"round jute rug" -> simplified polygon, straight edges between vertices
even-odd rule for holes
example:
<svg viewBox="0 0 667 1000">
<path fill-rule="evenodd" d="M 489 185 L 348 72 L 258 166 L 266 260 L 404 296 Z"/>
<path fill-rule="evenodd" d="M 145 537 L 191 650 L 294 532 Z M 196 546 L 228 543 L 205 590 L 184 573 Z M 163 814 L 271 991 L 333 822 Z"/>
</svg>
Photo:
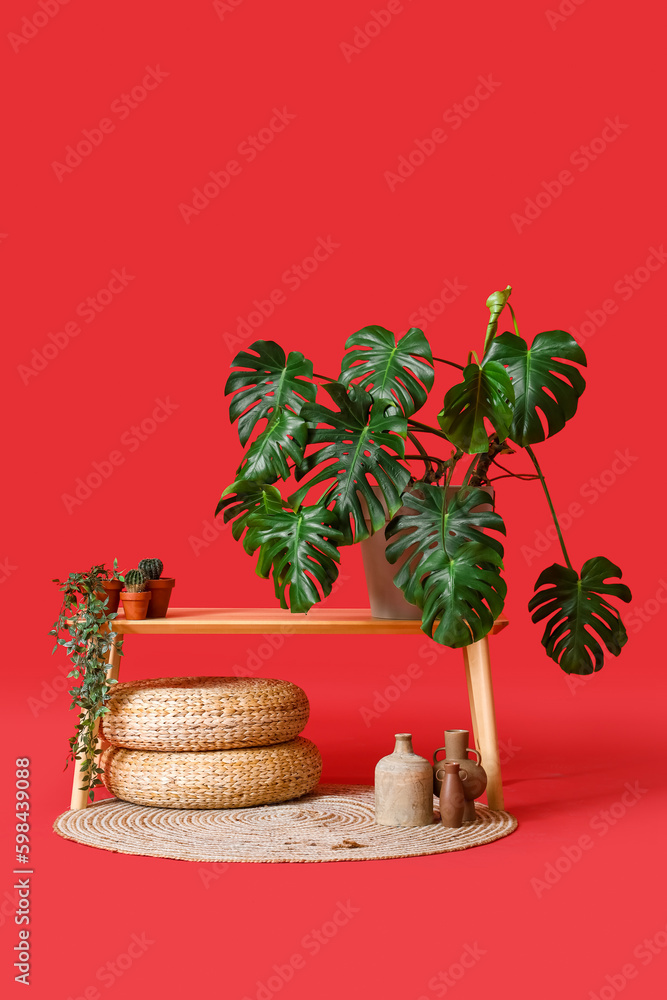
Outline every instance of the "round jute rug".
<svg viewBox="0 0 667 1000">
<path fill-rule="evenodd" d="M 494 811 L 477 804 L 477 821 L 455 830 L 443 828 L 435 811 L 433 826 L 407 829 L 388 828 L 374 823 L 374 791 L 372 786 L 324 784 L 302 798 L 279 804 L 237 809 L 171 809 L 139 806 L 116 799 L 99 801 L 83 810 L 65 812 L 55 822 L 54 829 L 62 837 L 90 846 L 121 853 L 203 862 L 305 862 L 350 861 L 403 858 L 457 851 L 489 843 L 513 833 L 518 821 L 507 812 Z"/>
</svg>

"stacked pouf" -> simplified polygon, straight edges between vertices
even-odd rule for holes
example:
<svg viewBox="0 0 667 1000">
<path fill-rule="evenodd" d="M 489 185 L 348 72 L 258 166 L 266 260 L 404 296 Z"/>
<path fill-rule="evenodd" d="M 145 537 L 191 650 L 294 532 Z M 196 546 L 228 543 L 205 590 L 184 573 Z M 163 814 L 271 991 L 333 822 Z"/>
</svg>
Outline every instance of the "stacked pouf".
<svg viewBox="0 0 667 1000">
<path fill-rule="evenodd" d="M 320 753 L 313 743 L 299 736 L 309 717 L 309 704 L 305 692 L 292 682 L 271 679 L 235 677 L 184 677 L 115 684 L 101 727 L 103 739 L 110 745 L 101 756 L 105 785 L 117 798 L 139 805 L 179 808 L 203 809 L 236 808 L 281 802 L 304 795 L 319 783 L 322 765 Z"/>
</svg>

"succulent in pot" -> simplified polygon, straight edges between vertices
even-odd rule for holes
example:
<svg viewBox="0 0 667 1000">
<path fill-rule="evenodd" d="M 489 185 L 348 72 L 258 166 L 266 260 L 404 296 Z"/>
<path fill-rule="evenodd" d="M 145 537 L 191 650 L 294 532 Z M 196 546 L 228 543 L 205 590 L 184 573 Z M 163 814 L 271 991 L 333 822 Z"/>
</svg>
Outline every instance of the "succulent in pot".
<svg viewBox="0 0 667 1000">
<path fill-rule="evenodd" d="M 421 613 L 423 631 L 437 642 L 452 647 L 463 647 L 486 636 L 503 609 L 506 593 L 503 565 L 505 525 L 501 516 L 489 507 L 488 487 L 508 476 L 540 484 L 552 515 L 563 558 L 540 573 L 529 606 L 533 621 L 546 623 L 541 641 L 547 653 L 567 673 L 590 674 L 604 666 L 604 648 L 616 657 L 628 639 L 619 612 L 608 598 L 631 601 L 630 589 L 619 581 L 621 569 L 604 556 L 587 559 L 578 572 L 572 564 L 540 463 L 532 447 L 561 431 L 574 416 L 586 384 L 580 370 L 587 363 L 584 351 L 571 335 L 559 329 L 538 333 L 530 345 L 520 336 L 508 286 L 487 298 L 489 315 L 480 355 L 470 350 L 465 364 L 435 356 L 423 331 L 413 327 L 400 339 L 382 326 L 366 326 L 348 338 L 339 375 L 332 378 L 313 373 L 313 363 L 296 350 L 287 355 L 277 343 L 259 340 L 235 357 L 225 391 L 232 395 L 230 421 L 237 421 L 241 446 L 249 445 L 231 484 L 224 490 L 217 507 L 249 554 L 258 553 L 257 574 L 272 579 L 281 607 L 302 613 L 331 593 L 343 547 L 383 533 L 394 584 Z M 436 363 L 454 369 L 456 381 L 446 390 L 436 426 L 415 418 L 433 388 Z M 504 464 L 522 449 L 533 471 L 517 471 Z M 499 318 L 507 307 L 514 329 L 498 335 Z M 292 479 L 295 487 L 284 498 L 275 484 Z M 334 408 L 316 401 L 319 388 L 328 393 Z M 470 456 L 462 477 L 457 470 L 464 456 Z M 424 467 L 420 476 L 414 472 L 414 462 Z"/>
<path fill-rule="evenodd" d="M 100 563 L 84 573 L 72 573 L 64 580 L 54 579 L 63 595 L 61 608 L 57 619 L 49 633 L 55 639 L 54 654 L 60 647 L 64 649 L 70 661 L 71 669 L 67 676 L 79 681 L 68 691 L 72 698 L 70 708 L 79 712 L 74 734 L 69 740 L 67 763 L 79 760 L 83 787 L 92 800 L 95 788 L 102 786 L 101 769 L 97 764 L 99 718 L 108 711 L 107 704 L 115 680 L 109 676 L 108 659 L 113 645 L 121 656 L 123 636 L 114 631 L 114 623 L 118 613 L 109 609 L 107 597 L 102 586 L 109 571 Z"/>
<path fill-rule="evenodd" d="M 139 560 L 138 568 L 143 571 L 146 577 L 146 586 L 151 594 L 151 600 L 148 608 L 147 617 L 152 619 L 166 617 L 172 591 L 175 585 L 175 577 L 162 577 L 163 567 L 163 561 L 156 558 Z"/>
<path fill-rule="evenodd" d="M 120 595 L 127 620 L 142 620 L 146 618 L 148 606 L 151 599 L 151 594 L 146 587 L 147 579 L 143 570 L 138 568 L 129 570 L 125 575 L 125 588 Z"/>
<path fill-rule="evenodd" d="M 100 579 L 102 589 L 107 599 L 107 613 L 113 613 L 117 612 L 119 606 L 120 594 L 124 586 L 124 576 L 118 572 L 118 561 L 115 557 L 112 570 L 104 570 L 104 574 Z"/>
</svg>

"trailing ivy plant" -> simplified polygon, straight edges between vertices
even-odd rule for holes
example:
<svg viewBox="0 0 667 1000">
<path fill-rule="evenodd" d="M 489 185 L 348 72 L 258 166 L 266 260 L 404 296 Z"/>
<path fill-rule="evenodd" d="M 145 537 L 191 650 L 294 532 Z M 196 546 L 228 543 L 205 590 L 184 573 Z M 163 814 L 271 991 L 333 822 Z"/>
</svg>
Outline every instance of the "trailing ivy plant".
<svg viewBox="0 0 667 1000">
<path fill-rule="evenodd" d="M 94 566 L 84 573 L 71 573 L 65 581 L 54 580 L 63 595 L 60 613 L 49 634 L 56 639 L 52 654 L 60 647 L 64 648 L 73 666 L 67 677 L 77 678 L 81 683 L 68 691 L 72 698 L 71 709 L 78 709 L 79 715 L 74 735 L 68 740 L 70 748 L 65 765 L 80 759 L 83 779 L 82 790 L 87 790 L 92 801 L 94 790 L 102 785 L 101 770 L 96 764 L 98 742 L 97 731 L 99 719 L 108 711 L 107 705 L 112 685 L 117 682 L 109 677 L 107 659 L 113 642 L 122 656 L 122 637 L 113 631 L 113 621 L 118 614 L 107 611 L 108 600 L 101 583 L 106 579 L 122 579 L 115 559 L 113 570 L 107 570 L 103 564 Z"/>
<path fill-rule="evenodd" d="M 586 355 L 573 337 L 561 329 L 537 333 L 530 345 L 520 336 L 508 286 L 488 297 L 489 318 L 480 355 L 471 350 L 465 364 L 435 356 L 423 331 L 412 327 L 401 339 L 381 326 L 367 326 L 348 338 L 339 375 L 333 379 L 313 372 L 313 363 L 296 350 L 287 355 L 276 342 L 258 340 L 236 356 L 224 392 L 233 395 L 229 414 L 247 451 L 216 507 L 249 554 L 258 554 L 257 574 L 272 579 L 281 606 L 302 613 L 329 594 L 337 575 L 341 547 L 362 541 L 377 531 L 386 530 L 388 562 L 396 564 L 395 584 L 422 610 L 422 629 L 437 642 L 454 648 L 467 645 L 487 635 L 504 606 L 503 545 L 494 532 L 505 535 L 504 522 L 498 513 L 479 510 L 490 498 L 481 488 L 508 476 L 540 482 L 554 521 L 565 565 L 555 563 L 539 575 L 529 607 L 534 622 L 546 622 L 542 642 L 548 655 L 568 673 L 589 674 L 602 668 L 605 649 L 617 656 L 628 638 L 618 611 L 606 598 L 630 601 L 629 587 L 617 582 L 621 569 L 602 555 L 585 561 L 580 574 L 573 567 L 534 446 L 561 431 L 575 415 L 585 384 Z M 458 380 L 446 391 L 436 427 L 415 419 L 433 387 L 436 363 L 458 371 Z M 501 464 L 523 448 L 534 471 L 518 473 Z M 511 316 L 512 330 L 498 335 L 498 322 L 506 306 Z M 459 485 L 454 473 L 464 454 L 472 457 Z M 298 485 L 285 498 L 275 484 L 293 478 Z M 317 401 L 320 388 L 328 395 L 333 406 Z M 413 474 L 413 462 L 424 463 L 421 477 Z"/>
</svg>

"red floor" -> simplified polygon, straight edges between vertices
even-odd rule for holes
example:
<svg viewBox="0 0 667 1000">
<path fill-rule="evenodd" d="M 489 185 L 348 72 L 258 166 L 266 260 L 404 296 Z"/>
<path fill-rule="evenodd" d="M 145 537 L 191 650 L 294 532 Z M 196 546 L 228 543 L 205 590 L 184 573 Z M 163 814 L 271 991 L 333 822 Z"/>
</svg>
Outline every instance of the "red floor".
<svg viewBox="0 0 667 1000">
<path fill-rule="evenodd" d="M 281 991 L 291 998 L 380 996 L 398 1000 L 441 997 L 462 980 L 461 995 L 476 1000 L 496 988 L 515 998 L 610 997 L 628 980 L 628 996 L 659 997 L 664 983 L 667 918 L 664 907 L 663 794 L 660 740 L 661 692 L 650 680 L 631 698 L 625 677 L 657 638 L 657 622 L 638 638 L 632 653 L 589 680 L 569 681 L 542 658 L 531 627 L 520 623 L 492 642 L 507 808 L 519 819 L 519 830 L 505 840 L 458 854 L 395 861 L 310 865 L 207 865 L 110 854 L 63 841 L 50 831 L 51 820 L 68 805 L 69 775 L 59 771 L 68 719 L 67 696 L 33 686 L 35 700 L 4 720 L 10 744 L 31 753 L 33 772 L 33 997 L 97 997 L 114 987 L 122 997 L 137 998 L 159 986 L 170 997 L 216 987 L 223 996 L 263 1000 Z M 428 756 L 445 727 L 467 724 L 464 674 L 456 652 L 429 668 L 394 705 L 372 721 L 360 709 L 384 704 L 375 697 L 418 649 L 412 636 L 388 641 L 376 652 L 395 657 L 392 668 L 361 671 L 339 659 L 345 639 L 332 637 L 322 649 L 309 637 L 290 637 L 290 648 L 277 653 L 265 675 L 289 676 L 308 690 L 313 710 L 306 733 L 323 749 L 326 781 L 371 782 L 374 761 L 391 748 L 393 732 L 411 729 L 417 750 Z M 220 646 L 208 638 L 184 637 L 170 655 L 165 639 L 149 638 L 127 642 L 126 677 L 174 673 L 197 657 L 211 667 L 222 665 Z M 260 645 L 251 637 L 229 639 L 239 656 Z M 5 956 L 19 930 L 3 915 Z M 7 753 L 3 758 L 5 783 L 12 779 Z M 34 711 L 40 734 L 28 732 Z"/>
</svg>

